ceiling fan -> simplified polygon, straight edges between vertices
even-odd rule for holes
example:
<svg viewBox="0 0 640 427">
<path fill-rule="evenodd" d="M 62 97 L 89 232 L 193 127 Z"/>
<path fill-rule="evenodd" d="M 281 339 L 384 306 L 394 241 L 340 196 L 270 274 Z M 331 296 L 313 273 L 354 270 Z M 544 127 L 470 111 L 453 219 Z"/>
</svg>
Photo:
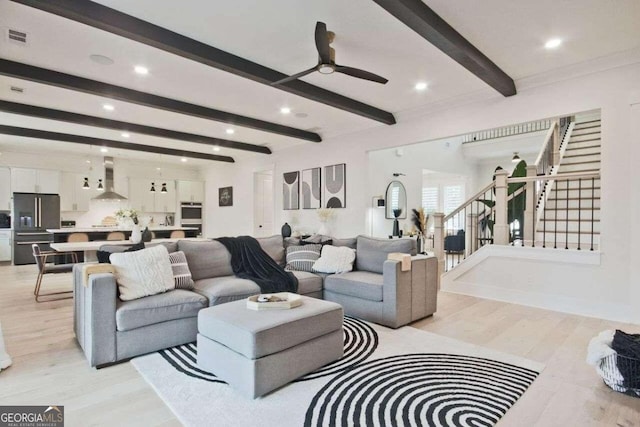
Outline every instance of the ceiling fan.
<svg viewBox="0 0 640 427">
<path fill-rule="evenodd" d="M 327 31 L 326 24 L 322 22 L 317 22 L 315 30 L 315 42 L 319 57 L 319 63 L 311 68 L 272 83 L 270 85 L 279 85 L 294 80 L 311 73 L 317 71 L 323 74 L 329 74 L 336 72 L 348 75 L 354 77 L 383 84 L 387 83 L 388 79 L 367 71 L 351 67 L 339 65 L 335 63 L 335 50 L 329 46 L 334 41 L 335 33 Z"/>
</svg>

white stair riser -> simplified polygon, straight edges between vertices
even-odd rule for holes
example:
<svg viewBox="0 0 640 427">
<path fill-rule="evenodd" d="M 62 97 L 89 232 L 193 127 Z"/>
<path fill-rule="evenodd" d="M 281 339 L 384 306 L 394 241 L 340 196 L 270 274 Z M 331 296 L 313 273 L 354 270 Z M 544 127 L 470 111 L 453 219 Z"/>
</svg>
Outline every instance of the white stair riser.
<svg viewBox="0 0 640 427">
<path fill-rule="evenodd" d="M 561 174 L 564 173 L 574 172 L 589 171 L 587 173 L 596 173 L 600 168 L 600 162 L 591 162 L 584 164 L 561 164 L 558 172 Z"/>
<path fill-rule="evenodd" d="M 554 240 L 557 241 L 558 246 L 562 245 L 563 248 L 566 242 L 567 242 L 566 238 L 568 235 L 568 243 L 572 244 L 576 244 L 579 242 L 584 248 L 590 248 L 592 236 L 589 234 L 569 234 L 567 235 L 559 232 L 555 237 L 552 233 L 547 232 L 543 238 L 543 232 L 538 232 L 536 235 L 536 241 L 546 241 L 548 247 L 550 243 L 552 248 Z M 593 239 L 594 245 L 599 244 L 599 235 L 593 235 Z"/>
<path fill-rule="evenodd" d="M 598 147 L 596 152 L 600 152 L 601 141 L 597 140 L 595 141 L 585 141 L 569 142 L 567 145 L 567 149 L 570 153 L 573 149 L 583 149 L 586 147 Z"/>
<path fill-rule="evenodd" d="M 601 128 L 600 126 L 596 126 L 594 127 L 586 127 L 580 128 L 574 127 L 574 129 L 571 135 L 571 137 L 597 132 L 601 132 Z"/>
<path fill-rule="evenodd" d="M 572 151 L 565 156 L 562 160 L 561 166 L 580 162 L 600 162 L 601 158 L 600 153 L 590 153 L 586 152 L 576 153 Z M 574 156 L 579 153 L 579 156 L 573 157 L 569 156 Z"/>
<path fill-rule="evenodd" d="M 589 133 L 585 132 L 585 133 L 578 135 L 572 134 L 569 141 L 569 144 L 578 142 L 582 142 L 592 140 L 596 140 L 596 142 L 601 139 L 601 135 L 599 132 Z"/>
<path fill-rule="evenodd" d="M 600 126 L 601 124 L 601 120 L 595 120 L 591 121 L 581 122 L 576 122 L 574 128 L 579 129 L 586 128 L 584 127 Z"/>
<path fill-rule="evenodd" d="M 581 197 L 582 199 L 591 198 L 600 198 L 600 193 L 601 189 L 597 188 L 591 188 L 578 190 L 577 188 L 569 188 L 568 190 L 562 187 L 566 183 L 561 183 L 549 193 L 549 198 L 555 198 L 564 199 L 568 196 L 570 198 L 574 198 Z M 587 185 L 583 185 L 583 187 L 587 187 Z M 590 182 L 589 185 L 590 188 Z"/>
<path fill-rule="evenodd" d="M 580 248 L 580 250 L 587 251 L 591 251 L 591 244 L 590 242 L 587 244 L 583 244 L 579 245 L 576 243 L 569 243 L 568 246 L 569 249 L 576 249 Z M 554 241 L 547 241 L 544 247 L 549 248 L 554 248 Z M 543 247 L 543 241 L 535 241 L 535 247 Z M 594 251 L 599 249 L 599 241 L 597 242 L 594 241 L 593 248 Z M 558 243 L 558 250 L 565 250 L 565 244 L 563 243 L 561 247 Z M 526 246 L 531 246 L 528 242 Z"/>
<path fill-rule="evenodd" d="M 590 220 L 592 217 L 592 211 L 589 209 L 583 209 L 579 210 L 568 210 L 570 211 L 562 210 L 558 211 L 552 210 L 548 210 L 540 215 L 540 223 L 544 219 L 549 220 L 553 220 L 557 217 L 559 221 L 567 219 L 574 220 L 580 219 L 585 220 Z M 593 218 L 599 221 L 600 217 L 600 209 L 593 209 Z"/>
<path fill-rule="evenodd" d="M 548 220 L 546 221 L 540 221 L 537 228 L 537 232 L 541 232 L 544 230 L 548 233 L 557 230 L 561 233 L 570 232 L 590 233 L 592 229 L 592 223 L 593 225 L 593 232 L 600 232 L 600 222 L 581 221 L 578 228 L 579 221 L 568 221 L 558 220 L 557 222 Z"/>
<path fill-rule="evenodd" d="M 557 207 L 559 211 L 566 208 L 579 208 L 590 211 L 592 207 L 599 209 L 600 207 L 600 199 L 590 200 L 592 199 L 575 200 L 571 200 L 567 201 L 561 198 L 557 200 L 549 198 L 545 203 L 546 209 L 548 210 L 553 209 Z"/>
</svg>

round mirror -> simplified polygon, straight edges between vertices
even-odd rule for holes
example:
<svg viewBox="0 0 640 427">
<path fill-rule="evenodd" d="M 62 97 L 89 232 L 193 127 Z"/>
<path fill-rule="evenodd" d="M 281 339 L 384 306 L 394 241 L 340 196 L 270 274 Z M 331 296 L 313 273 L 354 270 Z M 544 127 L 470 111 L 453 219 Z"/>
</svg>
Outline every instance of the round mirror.
<svg viewBox="0 0 640 427">
<path fill-rule="evenodd" d="M 407 217 L 407 204 L 406 191 L 404 185 L 399 181 L 392 181 L 387 188 L 385 199 L 386 218 L 389 219 L 399 218 L 404 219 Z"/>
</svg>

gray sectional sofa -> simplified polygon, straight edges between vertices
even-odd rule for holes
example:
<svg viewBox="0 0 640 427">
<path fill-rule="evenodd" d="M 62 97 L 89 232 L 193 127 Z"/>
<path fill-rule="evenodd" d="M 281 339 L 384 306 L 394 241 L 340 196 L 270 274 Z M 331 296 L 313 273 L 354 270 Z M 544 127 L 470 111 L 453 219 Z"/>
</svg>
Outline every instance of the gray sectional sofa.
<svg viewBox="0 0 640 427">
<path fill-rule="evenodd" d="M 184 252 L 195 283 L 195 291 L 175 290 L 130 301 L 121 301 L 118 297 L 117 283 L 113 274 L 93 274 L 84 285 L 81 264 L 74 267 L 74 327 L 77 339 L 91 365 L 100 367 L 165 348 L 195 341 L 197 333 L 197 314 L 203 308 L 246 298 L 260 293 L 259 287 L 252 281 L 235 277 L 232 272 L 230 254 L 223 245 L 216 241 L 195 241 L 184 240 L 166 245 L 170 252 L 179 250 Z M 435 257 L 419 256 L 413 258 L 411 271 L 402 271 L 400 262 L 387 260 L 387 255 L 392 252 L 415 253 L 413 241 L 409 239 L 376 239 L 360 236 L 353 239 L 333 239 L 334 245 L 356 248 L 356 264 L 353 272 L 326 275 L 299 271 L 293 272 L 299 280 L 298 293 L 310 297 L 327 299 L 343 306 L 345 314 L 395 328 L 433 314 L 436 310 L 437 286 L 437 262 Z M 279 235 L 257 239 L 262 247 L 277 263 L 284 266 L 286 246 L 299 243 L 294 239 L 284 239 Z M 113 246 L 110 250 L 121 251 L 123 246 Z"/>
</svg>

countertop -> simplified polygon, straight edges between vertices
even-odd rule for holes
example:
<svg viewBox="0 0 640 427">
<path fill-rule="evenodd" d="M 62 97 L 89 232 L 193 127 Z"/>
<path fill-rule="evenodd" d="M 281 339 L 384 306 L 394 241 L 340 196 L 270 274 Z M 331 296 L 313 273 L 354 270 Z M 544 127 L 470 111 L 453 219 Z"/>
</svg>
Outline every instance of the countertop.
<svg viewBox="0 0 640 427">
<path fill-rule="evenodd" d="M 117 231 L 131 231 L 131 228 L 109 227 L 69 227 L 71 228 L 49 229 L 45 230 L 50 233 L 60 233 L 62 234 L 75 233 L 108 232 Z M 153 226 L 149 227 L 149 231 L 172 231 L 176 230 L 193 231 L 198 229 L 194 227 L 170 226 Z"/>
<path fill-rule="evenodd" d="M 131 241 L 126 240 L 122 241 L 101 241 L 79 242 L 51 243 L 50 246 L 54 251 L 96 251 L 103 245 L 132 245 Z M 167 238 L 163 239 L 154 239 L 150 242 L 144 244 L 152 243 L 175 242 L 181 240 L 200 241 L 205 242 L 210 241 L 210 239 L 202 238 L 183 238 L 179 239 L 175 238 Z"/>
</svg>

